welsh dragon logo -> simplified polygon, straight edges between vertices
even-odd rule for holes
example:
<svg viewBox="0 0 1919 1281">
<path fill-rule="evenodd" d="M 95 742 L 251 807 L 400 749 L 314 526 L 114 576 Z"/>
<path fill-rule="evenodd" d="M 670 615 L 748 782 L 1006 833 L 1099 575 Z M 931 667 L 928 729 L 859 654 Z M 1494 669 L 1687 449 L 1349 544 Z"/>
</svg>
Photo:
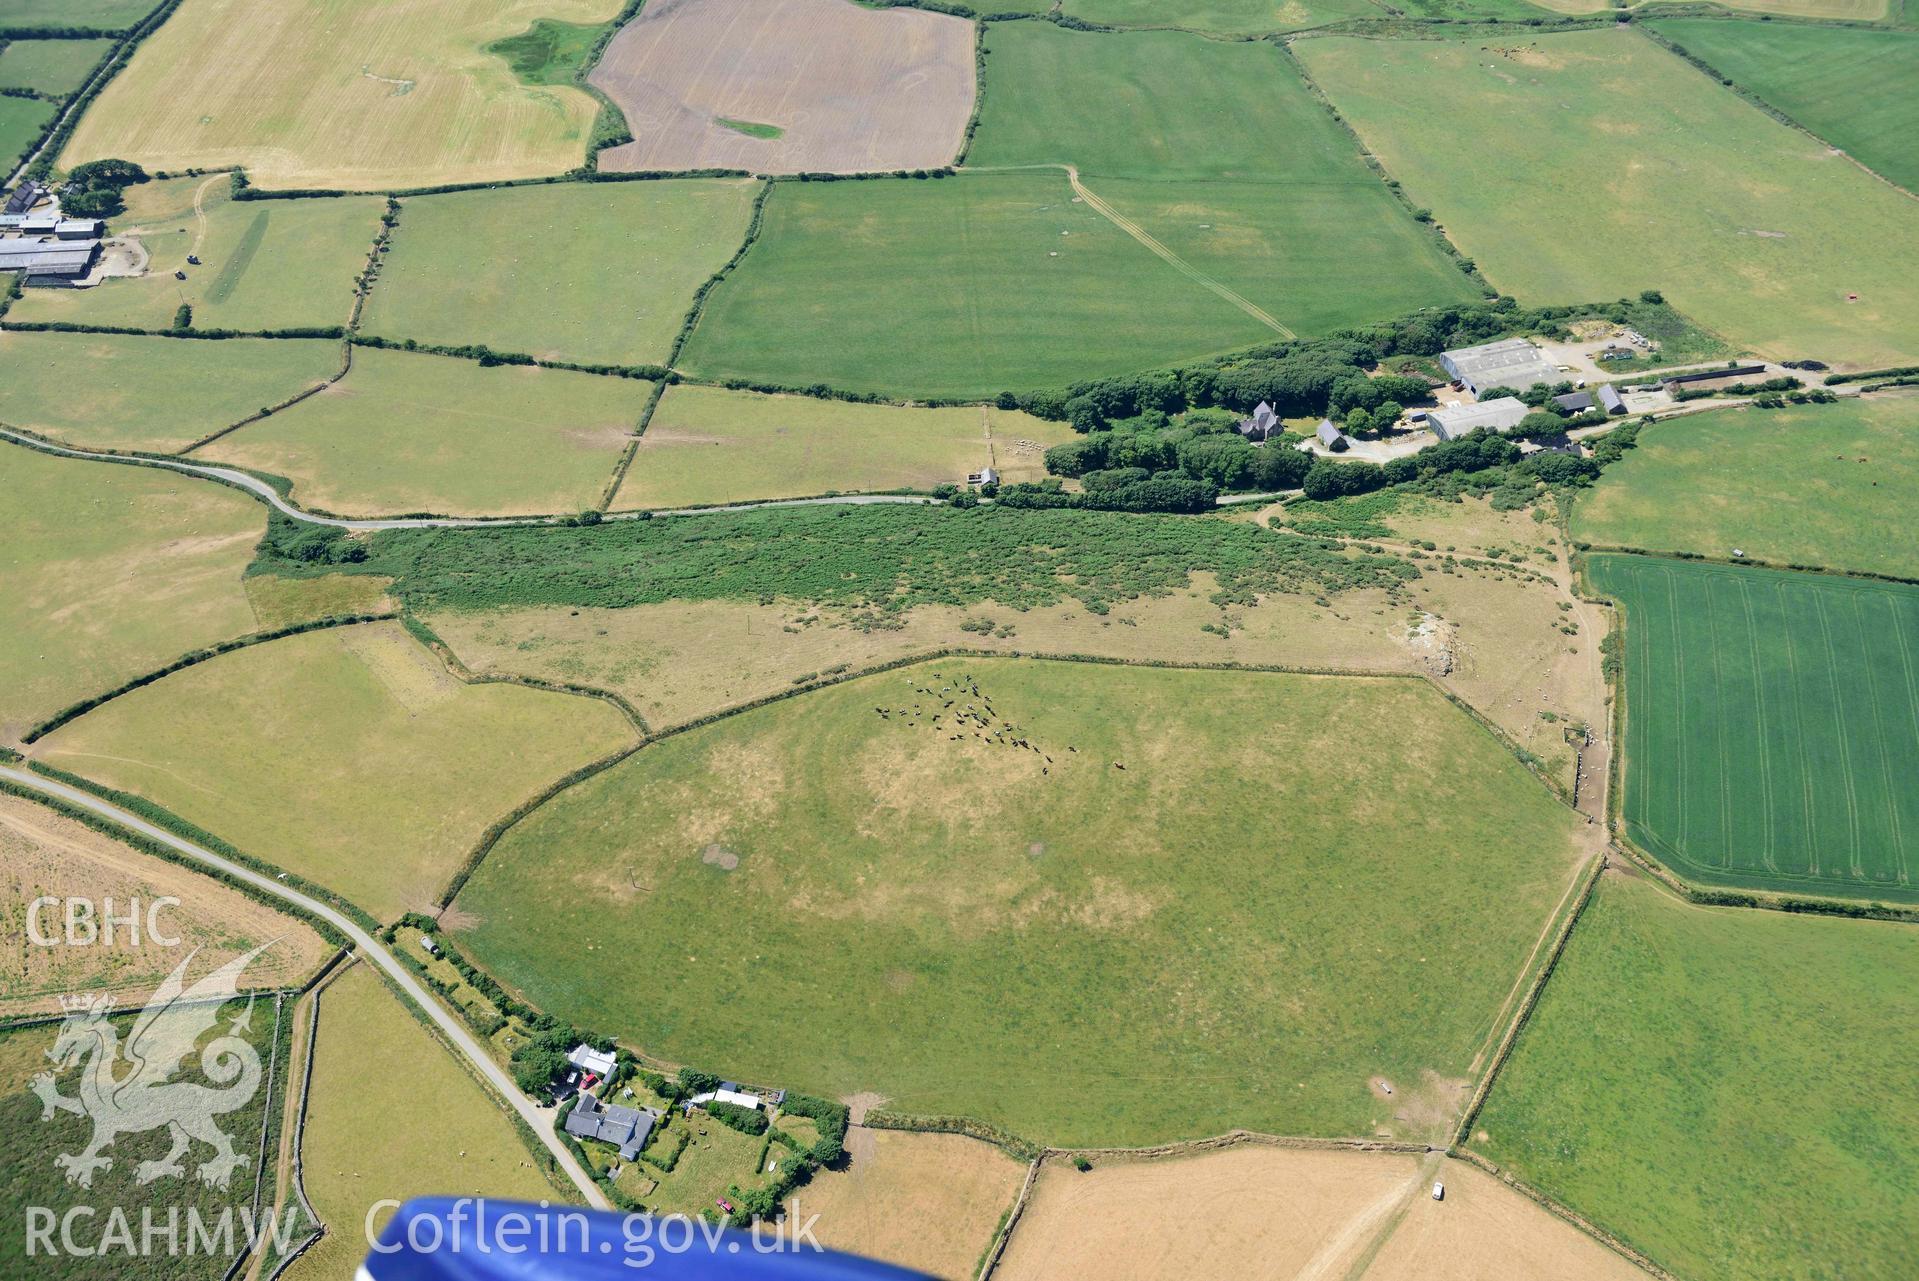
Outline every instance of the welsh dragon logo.
<svg viewBox="0 0 1919 1281">
<path fill-rule="evenodd" d="M 166 1128 L 173 1144 L 161 1159 L 142 1161 L 134 1172 L 139 1185 L 186 1173 L 182 1161 L 196 1141 L 213 1149 L 213 1155 L 197 1166 L 197 1178 L 213 1188 L 226 1189 L 234 1171 L 251 1161 L 237 1152 L 215 1119 L 247 1106 L 263 1079 L 258 1051 L 241 1035 L 250 1028 L 252 1001 L 229 1021 L 225 1032 L 199 1050 L 200 1068 L 213 1085 L 170 1081 L 218 1021 L 223 1002 L 237 993 L 239 975 L 272 941 L 186 986 L 185 977 L 197 949 L 179 963 L 133 1022 L 123 1046 L 109 1015 L 113 1002 L 102 997 L 62 998 L 65 1018 L 48 1056 L 62 1071 L 81 1065 L 77 1099 L 59 1094 L 54 1072 L 39 1073 L 30 1084 L 43 1104 L 43 1122 L 61 1111 L 85 1116 L 93 1122 L 92 1137 L 82 1151 L 55 1156 L 69 1183 L 90 1188 L 96 1172 L 112 1169 L 113 1160 L 105 1154 L 119 1136 Z"/>
</svg>

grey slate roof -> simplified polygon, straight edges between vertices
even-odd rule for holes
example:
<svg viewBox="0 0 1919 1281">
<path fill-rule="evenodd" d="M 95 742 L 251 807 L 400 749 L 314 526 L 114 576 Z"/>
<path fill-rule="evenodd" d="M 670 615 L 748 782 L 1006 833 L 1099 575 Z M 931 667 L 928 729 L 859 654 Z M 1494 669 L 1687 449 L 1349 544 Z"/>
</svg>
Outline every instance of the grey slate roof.
<svg viewBox="0 0 1919 1281">
<path fill-rule="evenodd" d="M 1527 406 L 1515 397 L 1501 397 L 1487 402 L 1436 409 L 1429 412 L 1428 421 L 1441 440 L 1451 440 L 1482 427 L 1505 433 L 1518 425 L 1529 411 Z"/>
<path fill-rule="evenodd" d="M 1554 403 L 1561 409 L 1569 413 L 1583 412 L 1595 407 L 1592 395 L 1584 391 L 1575 391 L 1552 398 Z"/>
<path fill-rule="evenodd" d="M 1441 366 L 1476 392 L 1481 388 L 1503 386 L 1521 390 L 1543 383 L 1560 381 L 1560 372 L 1532 342 L 1522 338 L 1514 338 L 1443 353 L 1439 358 Z"/>
<path fill-rule="evenodd" d="M 1598 390 L 1598 398 L 1601 405 L 1608 413 L 1613 414 L 1625 412 L 1626 407 L 1620 394 L 1610 385 L 1602 385 Z"/>
<path fill-rule="evenodd" d="M 1322 444 L 1329 448 L 1334 448 L 1342 438 L 1342 434 L 1338 427 L 1328 419 L 1323 419 L 1317 430 L 1317 435 Z"/>
<path fill-rule="evenodd" d="M 621 1159 L 632 1160 L 643 1147 L 656 1122 L 656 1115 L 649 1110 L 603 1105 L 594 1095 L 582 1092 L 565 1120 L 564 1129 L 570 1135 L 609 1143 L 618 1147 Z"/>
</svg>

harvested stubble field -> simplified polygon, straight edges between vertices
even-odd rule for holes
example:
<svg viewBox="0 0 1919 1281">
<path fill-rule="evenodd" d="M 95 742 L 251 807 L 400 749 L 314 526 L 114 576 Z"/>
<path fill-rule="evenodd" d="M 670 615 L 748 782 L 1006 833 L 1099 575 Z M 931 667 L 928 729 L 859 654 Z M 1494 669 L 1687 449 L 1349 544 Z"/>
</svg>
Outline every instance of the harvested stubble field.
<svg viewBox="0 0 1919 1281">
<path fill-rule="evenodd" d="M 1689 905 L 1647 879 L 1607 873 L 1480 1115 L 1473 1147 L 1680 1274 L 1740 1281 L 1805 1281 L 1833 1277 L 1895 1277 L 1909 1271 L 1911 1221 L 1919 1208 L 1919 1074 L 1911 1030 L 1919 1023 L 1919 945 L 1911 926 Z"/>
<path fill-rule="evenodd" d="M 402 1005 L 367 966 L 353 965 L 323 989 L 301 1156 L 305 1190 L 329 1232 L 285 1274 L 292 1281 L 348 1281 L 366 1253 L 367 1234 L 383 1228 L 392 1208 L 374 1211 L 375 1202 L 427 1195 L 472 1196 L 528 1201 L 562 1199 L 521 1138 L 507 1112 Z M 390 1070 L 369 1071 L 370 1064 L 386 1065 Z"/>
<path fill-rule="evenodd" d="M 1919 96 L 1910 91 L 1919 80 L 1919 32 L 1713 20 L 1674 20 L 1658 22 L 1653 29 L 1752 93 L 1876 171 L 1910 189 L 1919 187 Z M 1875 6 L 1869 0 L 1860 7 L 1879 7 L 1878 15 L 1854 14 L 1832 16 L 1883 16 L 1883 0 Z"/>
<path fill-rule="evenodd" d="M 0 552 L 0 737 L 9 741 L 60 709 L 168 662 L 188 650 L 256 630 L 241 581 L 263 528 L 260 505 L 234 490 L 150 469 L 60 460 L 8 444 L 0 447 L 0 526 L 7 530 Z"/>
<path fill-rule="evenodd" d="M 1527 1198 L 1463 1163 L 1397 1153 L 1298 1150 L 1247 1144 L 1195 1155 L 1147 1160 L 1098 1160 L 1091 1172 L 1079 1172 L 1061 1159 L 1046 1164 L 997 1273 L 1013 1281 L 1094 1274 L 1123 1281 L 1171 1276 L 1353 1278 L 1381 1281 L 1633 1281 L 1644 1273 Z M 1428 1192 L 1435 1178 L 1446 1183 L 1446 1200 L 1433 1203 Z"/>
<path fill-rule="evenodd" d="M 945 1278 L 968 1278 L 993 1237 L 1001 1216 L 1009 1210 L 1021 1187 L 1027 1167 L 993 1146 L 964 1136 L 851 1127 L 846 1142 L 848 1157 L 844 1167 L 819 1171 L 789 1200 L 788 1218 L 801 1222 L 817 1214 L 815 1235 L 827 1248 L 846 1250 Z"/>
<path fill-rule="evenodd" d="M 352 310 L 356 277 L 365 266 L 383 207 L 376 199 L 349 198 L 234 202 L 227 174 L 149 182 L 127 189 L 127 211 L 112 221 L 112 234 L 137 238 L 150 257 L 144 276 L 107 279 L 88 289 L 30 289 L 8 314 L 12 320 L 161 329 L 172 327 L 178 306 L 188 304 L 196 327 L 251 331 L 346 324 Z"/>
<path fill-rule="evenodd" d="M 0 50 L 0 88 L 23 88 L 51 94 L 67 94 L 78 88 L 113 44 L 108 40 L 15 40 Z M 8 26 L 4 8 L 0 5 L 0 27 Z"/>
<path fill-rule="evenodd" d="M 0 422 L 77 446 L 172 453 L 337 375 L 343 358 L 339 342 L 324 340 L 197 340 L 162 337 L 49 332 L 0 332 Z"/>
<path fill-rule="evenodd" d="M 1587 830 L 1472 721 L 1419 681 L 1192 671 L 992 659 L 919 663 L 761 708 L 665 739 L 558 797 L 508 833 L 459 896 L 467 953 L 533 1001 L 675 1059 L 836 1096 L 873 1091 L 902 1111 L 976 1116 L 1039 1141 L 1140 1143 L 1251 1126 L 1284 1132 L 1436 1138 L 1450 1122 L 1586 845 Z M 1334 761 L 1372 781 L 1366 789 L 1325 788 L 1310 770 L 1274 771 L 1273 761 Z M 635 991 L 606 980 L 604 955 L 640 974 L 685 976 Z M 567 907 L 584 895 L 616 908 L 584 919 Z M 1241 1070 L 1250 1055 L 1269 1065 L 1257 1079 Z"/>
<path fill-rule="evenodd" d="M 47 1059 L 61 1025 L 51 1022 L 0 1031 L 0 1211 L 14 1224 L 28 1223 L 28 1207 L 43 1207 L 71 1226 L 73 1242 L 87 1251 L 39 1245 L 27 1231 L 0 1232 L 0 1275 L 51 1281 L 217 1281 L 224 1277 L 245 1234 L 242 1216 L 252 1210 L 258 1175 L 263 1205 L 274 1197 L 273 1157 L 261 1147 L 269 1099 L 277 1109 L 287 1082 L 287 1056 L 280 1055 L 269 1086 L 265 1081 L 277 1029 L 274 1003 L 241 1000 L 211 1012 L 216 1024 L 197 1039 L 167 1083 L 201 1087 L 216 1097 L 232 1083 L 209 1078 L 200 1053 L 221 1037 L 239 1036 L 257 1052 L 262 1083 L 245 1105 L 216 1118 L 243 1162 L 224 1189 L 214 1189 L 195 1175 L 213 1149 L 197 1142 L 183 1157 L 184 1176 L 139 1183 L 140 1165 L 163 1160 L 171 1148 L 166 1127 L 121 1131 L 107 1152 L 111 1164 L 95 1172 L 89 1189 L 68 1183 L 55 1155 L 83 1151 L 97 1123 L 83 1113 L 56 1111 L 43 1120 L 43 1104 L 29 1084 L 33 1077 L 52 1068 L 60 1094 L 83 1097 L 80 1077 L 98 1063 L 90 1054 L 80 1061 L 88 1066 L 56 1067 Z M 136 1011 L 125 1011 L 112 1020 L 123 1056 Z M 198 1238 L 199 1249 L 185 1248 L 194 1214 L 214 1231 Z M 139 1252 L 143 1221 L 153 1223 L 155 1249 Z M 165 1234 L 168 1223 L 177 1221 L 179 1249 L 167 1250 Z M 224 1240 L 216 1228 L 223 1214 L 233 1215 L 233 1236 Z M 131 1226 L 131 1236 L 116 1235 L 115 1220 Z M 196 962 L 188 981 L 204 974 Z"/>
<path fill-rule="evenodd" d="M 263 187 L 363 190 L 535 177 L 581 166 L 600 104 L 573 86 L 525 86 L 487 44 L 524 31 L 535 17 L 601 23 L 617 15 L 619 0 L 400 0 L 394 3 L 343 5 L 324 0 L 262 4 L 244 0 L 188 0 L 141 47 L 83 118 L 60 159 L 65 166 L 109 155 L 135 160 L 153 171 L 240 165 Z"/>
<path fill-rule="evenodd" d="M 1764 115 L 1656 44 L 1630 31 L 1581 31 L 1501 44 L 1313 38 L 1296 46 L 1305 65 L 1413 199 L 1431 207 L 1450 235 L 1499 288 L 1529 300 L 1611 296 L 1657 288 L 1685 315 L 1735 341 L 1780 358 L 1813 355 L 1833 362 L 1898 363 L 1919 355 L 1919 259 L 1887 251 L 1919 234 L 1919 205 L 1812 140 Z"/>
<path fill-rule="evenodd" d="M 170 675 L 84 715 L 36 744 L 35 756 L 99 782 L 146 797 L 256 857 L 325 885 L 382 919 L 433 901 L 487 826 L 567 772 L 632 741 L 629 727 L 614 709 L 599 701 L 504 685 L 464 686 L 396 623 L 376 623 L 309 633 L 248 647 Z"/>
<path fill-rule="evenodd" d="M 945 14 L 906 9 L 876 11 L 844 0 L 774 0 L 743 7 L 729 0 L 669 0 L 650 4 L 611 41 L 588 80 L 621 107 L 634 140 L 599 153 L 601 168 L 621 171 L 738 168 L 760 173 L 849 172 L 936 168 L 954 161 L 976 96 L 973 24 Z"/>
<path fill-rule="evenodd" d="M 1914 657 L 1919 651 L 1919 586 L 1624 555 L 1598 555 L 1588 562 L 1594 590 L 1617 600 L 1626 612 L 1624 826 L 1630 837 L 1685 876 L 1708 884 L 1919 902 L 1919 794 L 1909 784 L 1919 766 L 1919 690 Z"/>
<path fill-rule="evenodd" d="M 295 502 L 352 516 L 426 512 L 448 515 L 523 515 L 578 511 L 597 505 L 640 417 L 653 384 L 642 381 L 523 366 L 484 367 L 463 359 L 358 347 L 348 376 L 298 405 L 219 439 L 192 455 L 197 459 L 235 464 L 291 479 Z"/>
<path fill-rule="evenodd" d="M 249 966 L 242 983 L 251 988 L 299 987 L 331 949 L 310 927 L 198 872 L 135 849 L 41 805 L 10 795 L 0 795 L 0 885 L 7 906 L 0 913 L 0 936 L 8 945 L 0 966 L 0 1016 L 59 1012 L 59 995 L 104 991 L 124 1006 L 138 1008 L 188 951 L 198 949 L 200 961 L 213 968 L 273 939 L 273 945 Z M 141 917 L 137 941 L 123 924 L 98 945 L 45 946 L 34 943 L 27 931 L 28 905 L 43 896 L 84 898 L 124 916 L 131 906 Z M 165 896 L 175 900 L 152 918 L 175 943 L 160 942 L 147 933 L 149 908 Z M 61 937 L 62 907 L 41 912 L 38 929 Z"/>
<path fill-rule="evenodd" d="M 664 363 L 699 287 L 737 251 L 746 229 L 757 185 L 743 179 L 565 184 L 452 193 L 407 199 L 362 320 L 366 334 L 447 346 L 484 345 L 498 351 L 590 364 L 633 365 Z"/>
<path fill-rule="evenodd" d="M 761 236 L 732 275 L 713 291 L 681 363 L 690 372 L 717 378 L 732 376 L 791 386 L 826 385 L 885 394 L 989 398 L 1004 390 L 1030 390 L 1216 354 L 1275 337 L 1274 330 L 1183 274 L 1074 196 L 1063 173 L 968 173 L 938 181 L 886 180 L 779 184 L 767 202 Z"/>
<path fill-rule="evenodd" d="M 1919 492 L 1919 400 L 1879 399 L 1793 407 L 1767 412 L 1730 410 L 1654 425 L 1640 433 L 1637 448 L 1608 469 L 1593 489 L 1580 495 L 1570 525 L 1575 538 L 1596 545 L 1729 557 L 1735 548 L 1760 561 L 1905 576 L 1919 568 L 1919 532 L 1905 517 L 1912 493 Z"/>
<path fill-rule="evenodd" d="M 858 404 L 798 396 L 773 396 L 701 386 L 670 386 L 652 418 L 613 506 L 620 508 L 663 508 L 813 495 L 837 491 L 928 489 L 942 483 L 964 483 L 968 475 L 995 466 L 1003 483 L 1040 480 L 1045 474 L 1043 451 L 1076 435 L 1068 426 L 1018 412 L 985 407 L 919 408 Z"/>
</svg>

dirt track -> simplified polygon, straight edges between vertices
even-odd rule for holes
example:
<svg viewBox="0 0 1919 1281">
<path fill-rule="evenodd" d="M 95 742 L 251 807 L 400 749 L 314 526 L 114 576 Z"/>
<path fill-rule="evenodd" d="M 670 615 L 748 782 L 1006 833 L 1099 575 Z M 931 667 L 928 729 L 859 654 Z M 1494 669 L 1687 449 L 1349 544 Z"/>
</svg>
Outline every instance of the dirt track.
<svg viewBox="0 0 1919 1281">
<path fill-rule="evenodd" d="M 976 91 L 972 24 L 947 15 L 904 9 L 873 12 L 845 0 L 666 0 L 651 4 L 611 41 L 589 81 L 621 106 L 636 140 L 600 153 L 602 169 L 624 171 L 726 167 L 764 173 L 870 171 L 942 167 L 956 157 Z M 784 131 L 777 137 L 754 137 L 721 123 L 722 119 Z"/>
</svg>

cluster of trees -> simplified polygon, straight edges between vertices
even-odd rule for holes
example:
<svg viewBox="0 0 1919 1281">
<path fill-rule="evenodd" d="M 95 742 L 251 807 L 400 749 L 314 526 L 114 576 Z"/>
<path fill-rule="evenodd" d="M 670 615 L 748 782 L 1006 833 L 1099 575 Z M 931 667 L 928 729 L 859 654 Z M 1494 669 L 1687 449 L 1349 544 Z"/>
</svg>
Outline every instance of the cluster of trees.
<svg viewBox="0 0 1919 1281">
<path fill-rule="evenodd" d="M 1172 471 L 1152 472 L 1144 468 L 1132 467 L 1087 472 L 1081 477 L 1082 493 L 1066 493 L 1058 479 L 1001 486 L 997 498 L 999 505 L 1016 508 L 1072 508 L 1134 512 L 1165 512 L 1194 513 L 1213 509 L 1220 489 L 1212 483 Z"/>
<path fill-rule="evenodd" d="M 365 542 L 347 537 L 347 531 L 338 527 L 291 520 L 275 510 L 270 514 L 267 531 L 260 546 L 262 554 L 308 565 L 333 565 L 365 562 L 369 554 Z"/>
<path fill-rule="evenodd" d="M 110 218 L 124 211 L 124 192 L 127 187 L 149 181 L 150 177 L 140 165 L 125 160 L 108 158 L 81 164 L 70 171 L 61 189 L 60 202 L 63 213 L 70 216 L 88 218 Z"/>
<path fill-rule="evenodd" d="M 1216 491 L 1289 489 L 1297 486 L 1311 461 L 1292 446 L 1291 438 L 1278 438 L 1264 445 L 1254 445 L 1237 432 L 1235 415 L 1218 410 L 1193 410 L 1175 425 L 1162 410 L 1153 409 L 1047 450 L 1046 467 L 1053 475 L 1084 478 L 1111 472 L 1175 473 L 1212 485 Z"/>
</svg>

